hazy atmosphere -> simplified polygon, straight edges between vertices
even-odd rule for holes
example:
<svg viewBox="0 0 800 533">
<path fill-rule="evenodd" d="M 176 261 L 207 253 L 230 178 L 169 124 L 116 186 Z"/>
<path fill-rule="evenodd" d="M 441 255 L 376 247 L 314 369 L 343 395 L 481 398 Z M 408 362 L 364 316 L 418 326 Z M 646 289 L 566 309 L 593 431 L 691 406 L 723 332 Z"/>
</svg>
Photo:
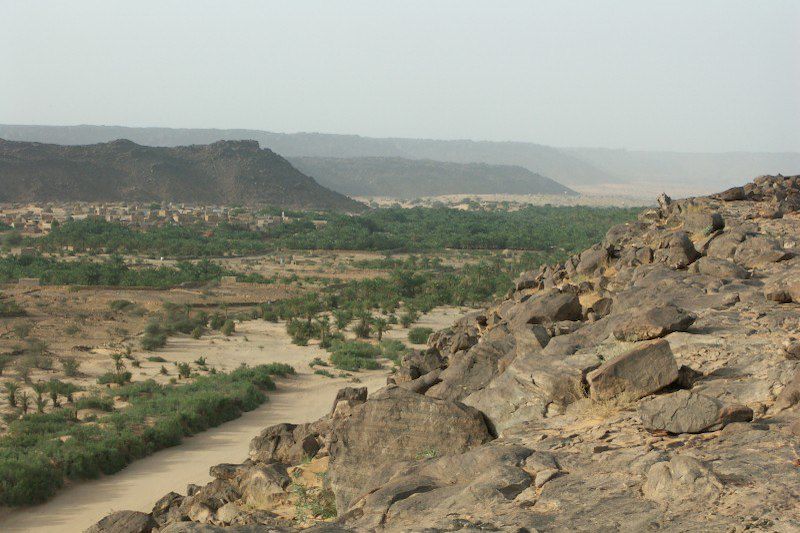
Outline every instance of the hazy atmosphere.
<svg viewBox="0 0 800 533">
<path fill-rule="evenodd" d="M 800 0 L 578 0 L 70 1 L 0 1 L 0 533 L 405 533 L 409 532 L 798 533 L 800 521 Z"/>
<path fill-rule="evenodd" d="M 800 3 L 793 1 L 621 1 L 481 2 L 470 1 L 346 2 L 311 1 L 277 2 L 140 1 L 126 4 L 99 0 L 69 2 L 0 0 L 0 63 L 5 81 L 0 86 L 0 124 L 88 124 L 206 128 L 246 128 L 282 132 L 322 132 L 384 137 L 526 141 L 550 145 L 686 151 L 800 151 L 800 58 Z"/>
</svg>

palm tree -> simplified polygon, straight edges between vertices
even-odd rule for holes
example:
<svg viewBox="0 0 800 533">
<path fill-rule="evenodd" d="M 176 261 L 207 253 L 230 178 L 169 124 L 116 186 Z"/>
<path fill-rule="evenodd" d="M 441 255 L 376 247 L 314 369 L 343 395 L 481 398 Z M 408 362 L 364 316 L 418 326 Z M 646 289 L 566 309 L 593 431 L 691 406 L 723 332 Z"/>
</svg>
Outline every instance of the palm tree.
<svg viewBox="0 0 800 533">
<path fill-rule="evenodd" d="M 6 381 L 4 384 L 8 398 L 9 405 L 13 408 L 17 406 L 17 393 L 20 387 L 18 383 L 14 381 Z"/>
<path fill-rule="evenodd" d="M 372 319 L 372 324 L 376 332 L 378 342 L 382 341 L 382 336 L 384 332 L 389 330 L 390 328 L 388 321 L 386 319 L 379 317 Z"/>
<path fill-rule="evenodd" d="M 28 394 L 28 392 L 23 390 L 18 397 L 20 408 L 23 414 L 25 414 L 28 412 L 30 405 L 30 397 Z"/>
<path fill-rule="evenodd" d="M 123 360 L 123 354 L 119 353 L 115 353 L 110 355 L 111 359 L 114 361 L 115 371 L 118 375 L 122 373 L 125 369 L 125 364 Z"/>
<path fill-rule="evenodd" d="M 335 309 L 333 313 L 334 318 L 337 329 L 340 333 L 346 328 L 352 319 L 352 314 L 348 310 L 344 309 Z"/>
<path fill-rule="evenodd" d="M 325 347 L 328 345 L 328 337 L 330 334 L 330 319 L 327 315 L 323 315 L 316 318 L 317 326 L 318 331 L 320 340 L 320 346 Z"/>
</svg>

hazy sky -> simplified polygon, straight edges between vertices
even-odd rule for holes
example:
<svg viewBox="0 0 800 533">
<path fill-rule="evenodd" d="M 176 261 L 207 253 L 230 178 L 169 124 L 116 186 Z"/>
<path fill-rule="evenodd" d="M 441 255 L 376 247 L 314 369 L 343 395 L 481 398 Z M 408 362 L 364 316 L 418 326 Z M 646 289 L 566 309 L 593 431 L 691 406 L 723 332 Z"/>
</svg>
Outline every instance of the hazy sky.
<svg viewBox="0 0 800 533">
<path fill-rule="evenodd" d="M 408 0 L 156 1 L 64 1 L 0 0 L 0 124 L 105 124 L 143 126 L 249 128 L 286 132 L 313 131 L 381 136 L 532 141 L 549 145 L 702 151 L 800 151 L 800 1 L 709 0 L 663 1 Z"/>
</svg>

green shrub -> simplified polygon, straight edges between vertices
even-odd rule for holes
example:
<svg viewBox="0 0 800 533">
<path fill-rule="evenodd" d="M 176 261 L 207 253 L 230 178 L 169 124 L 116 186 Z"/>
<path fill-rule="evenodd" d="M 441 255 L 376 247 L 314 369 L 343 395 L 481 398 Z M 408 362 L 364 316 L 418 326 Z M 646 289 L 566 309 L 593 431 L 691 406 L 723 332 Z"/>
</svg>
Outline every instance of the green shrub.
<svg viewBox="0 0 800 533">
<path fill-rule="evenodd" d="M 403 356 L 410 352 L 410 349 L 402 342 L 398 340 L 388 339 L 380 342 L 379 344 L 382 356 L 393 361 L 398 365 Z"/>
<path fill-rule="evenodd" d="M 380 353 L 380 349 L 372 344 L 356 341 L 337 341 L 332 344 L 330 360 L 335 367 L 343 370 L 354 371 L 361 369 L 377 369 L 381 366 L 375 359 Z"/>
<path fill-rule="evenodd" d="M 154 335 L 146 334 L 141 340 L 141 348 L 147 351 L 152 351 L 161 348 L 165 346 L 167 342 L 167 335 L 164 333 L 159 333 Z"/>
<path fill-rule="evenodd" d="M 230 319 L 225 321 L 220 330 L 223 335 L 228 336 L 232 335 L 234 333 L 235 329 L 235 324 L 232 319 L 231 321 Z"/>
<path fill-rule="evenodd" d="M 62 366 L 65 376 L 69 377 L 73 377 L 77 376 L 79 372 L 80 362 L 74 358 L 70 357 L 63 357 L 61 361 Z"/>
<path fill-rule="evenodd" d="M 126 311 L 131 309 L 136 305 L 132 302 L 127 300 L 121 299 L 110 301 L 109 305 L 110 309 L 114 311 Z"/>
<path fill-rule="evenodd" d="M 76 409 L 95 409 L 110 412 L 114 410 L 114 399 L 106 395 L 92 394 L 94 395 L 84 397 L 77 400 L 74 405 Z"/>
<path fill-rule="evenodd" d="M 192 338 L 196 339 L 200 339 L 201 338 L 203 333 L 203 329 L 201 326 L 197 326 L 192 330 L 191 334 Z"/>
<path fill-rule="evenodd" d="M 0 300 L 0 317 L 17 317 L 26 316 L 27 313 L 22 307 L 12 300 Z"/>
<path fill-rule="evenodd" d="M 332 373 L 327 370 L 323 369 L 316 369 L 313 374 L 321 375 L 329 378 L 333 378 L 335 377 Z"/>
<path fill-rule="evenodd" d="M 114 372 L 109 372 L 102 375 L 97 379 L 97 384 L 110 384 L 114 383 L 119 385 L 123 385 L 131 380 L 132 376 L 131 372 L 127 371 L 118 373 Z"/>
<path fill-rule="evenodd" d="M 148 358 L 147 356 L 147 361 L 152 362 L 157 362 L 162 363 L 167 361 L 166 359 L 160 356 L 149 356 Z"/>
<path fill-rule="evenodd" d="M 411 329 L 408 333 L 408 338 L 411 343 L 416 344 L 423 344 L 427 343 L 429 336 L 434 332 L 432 328 L 422 327 L 416 327 Z"/>
</svg>

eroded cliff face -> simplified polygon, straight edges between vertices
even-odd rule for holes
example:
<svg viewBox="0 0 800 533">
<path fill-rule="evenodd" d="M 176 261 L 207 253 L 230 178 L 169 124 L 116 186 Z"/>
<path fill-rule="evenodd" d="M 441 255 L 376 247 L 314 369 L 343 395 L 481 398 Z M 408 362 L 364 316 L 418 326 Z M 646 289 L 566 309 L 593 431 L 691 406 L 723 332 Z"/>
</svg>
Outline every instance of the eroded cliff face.
<svg viewBox="0 0 800 533">
<path fill-rule="evenodd" d="M 317 530 L 388 531 L 797 531 L 800 527 L 800 296 L 800 177 L 764 176 L 750 184 L 714 196 L 673 202 L 662 196 L 659 208 L 643 212 L 637 221 L 611 228 L 604 241 L 565 262 L 522 275 L 506 299 L 431 336 L 428 350 L 407 356 L 386 387 L 367 398 L 365 390 L 349 389 L 340 393 L 330 415 L 311 425 L 269 427 L 252 444 L 251 458 L 242 464 L 212 467 L 216 480 L 188 496 L 168 496 L 149 517 L 162 532 L 207 531 L 247 524 L 262 528 L 307 528 L 312 521 L 292 522 L 287 507 L 298 503 L 292 480 L 313 469 L 325 473 L 314 490 L 332 489 L 338 513 L 338 526 L 318 526 Z"/>
</svg>

